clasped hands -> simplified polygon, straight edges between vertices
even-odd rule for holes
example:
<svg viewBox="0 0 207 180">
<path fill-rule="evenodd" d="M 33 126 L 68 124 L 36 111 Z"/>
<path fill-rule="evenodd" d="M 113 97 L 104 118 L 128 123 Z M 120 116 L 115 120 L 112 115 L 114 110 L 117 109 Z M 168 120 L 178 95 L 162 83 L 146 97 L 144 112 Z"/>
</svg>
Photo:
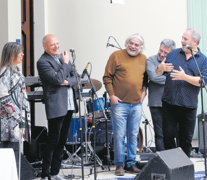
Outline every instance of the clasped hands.
<svg viewBox="0 0 207 180">
<path fill-rule="evenodd" d="M 172 72 L 170 73 L 170 77 L 172 77 L 172 80 L 184 80 L 186 75 L 185 72 L 181 67 L 180 65 L 179 67 L 180 71 L 178 70 L 174 70 L 174 67 L 172 63 L 165 63 L 166 59 L 164 59 L 161 64 L 160 64 L 158 68 L 159 68 L 159 70 L 168 72 Z"/>
</svg>

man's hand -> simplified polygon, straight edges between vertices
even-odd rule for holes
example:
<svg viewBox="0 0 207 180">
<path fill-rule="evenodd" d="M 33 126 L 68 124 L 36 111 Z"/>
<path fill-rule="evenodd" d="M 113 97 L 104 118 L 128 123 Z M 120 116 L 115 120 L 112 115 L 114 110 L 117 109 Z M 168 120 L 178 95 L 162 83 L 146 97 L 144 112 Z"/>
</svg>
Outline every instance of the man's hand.
<svg viewBox="0 0 207 180">
<path fill-rule="evenodd" d="M 140 102 L 142 103 L 143 102 L 145 97 L 147 93 L 144 91 L 143 91 L 142 95 L 140 97 Z"/>
<path fill-rule="evenodd" d="M 172 63 L 165 63 L 166 59 L 166 57 L 160 64 L 158 67 L 158 69 L 162 71 L 171 72 L 172 71 L 174 67 Z"/>
<path fill-rule="evenodd" d="M 180 71 L 176 70 L 173 70 L 172 74 L 171 72 L 170 75 L 172 78 L 172 80 L 185 80 L 186 76 L 186 75 L 183 69 L 179 66 Z"/>
<path fill-rule="evenodd" d="M 65 86 L 69 85 L 69 82 L 67 80 L 63 80 L 65 81 L 61 84 L 61 86 Z"/>
<path fill-rule="evenodd" d="M 64 63 L 68 64 L 69 62 L 69 56 L 67 52 L 68 51 L 63 51 L 65 52 L 61 52 L 63 60 Z"/>
<path fill-rule="evenodd" d="M 113 95 L 111 96 L 110 97 L 111 103 L 113 104 L 117 104 L 118 102 L 122 102 L 122 100 L 117 97 L 118 96 Z"/>
</svg>

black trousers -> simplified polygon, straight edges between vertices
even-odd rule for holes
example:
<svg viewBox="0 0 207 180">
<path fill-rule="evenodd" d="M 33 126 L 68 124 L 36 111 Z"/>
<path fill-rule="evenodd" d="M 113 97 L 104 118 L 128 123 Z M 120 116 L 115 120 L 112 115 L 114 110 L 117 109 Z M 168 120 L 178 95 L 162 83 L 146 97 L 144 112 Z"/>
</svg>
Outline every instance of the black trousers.
<svg viewBox="0 0 207 180">
<path fill-rule="evenodd" d="M 163 132 L 162 123 L 163 125 L 162 116 L 162 107 L 150 107 L 150 110 L 152 118 L 154 129 L 155 135 L 155 139 L 156 151 L 161 151 L 165 150 L 164 145 L 163 136 Z"/>
<path fill-rule="evenodd" d="M 179 145 L 188 157 L 190 157 L 190 154 L 192 146 L 191 144 L 195 126 L 197 109 L 196 108 L 194 109 L 182 107 L 174 105 L 171 105 L 165 102 L 163 102 L 163 125 L 164 145 L 166 150 L 176 148 L 175 139 L 175 138 L 177 134 L 177 128 L 179 125 Z"/>
<path fill-rule="evenodd" d="M 68 111 L 68 112 L 65 116 L 59 117 L 53 119 L 49 119 L 48 122 L 48 130 L 49 130 L 48 134 L 48 138 L 47 142 L 45 146 L 43 158 L 42 171 L 41 178 L 50 177 L 50 175 L 57 175 L 59 172 L 61 164 L 63 153 L 64 146 L 66 142 L 72 116 L 73 111 Z"/>
</svg>

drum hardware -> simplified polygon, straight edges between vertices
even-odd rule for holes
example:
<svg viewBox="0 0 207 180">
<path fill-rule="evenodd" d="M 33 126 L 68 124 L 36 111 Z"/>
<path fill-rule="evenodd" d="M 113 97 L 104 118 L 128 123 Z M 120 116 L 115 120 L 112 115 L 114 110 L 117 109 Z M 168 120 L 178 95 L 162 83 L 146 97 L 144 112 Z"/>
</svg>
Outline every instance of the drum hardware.
<svg viewBox="0 0 207 180">
<path fill-rule="evenodd" d="M 69 158 L 66 160 L 62 162 L 64 163 L 61 163 L 62 169 L 64 168 L 65 169 L 69 167 L 70 168 L 81 168 L 83 167 L 79 165 L 75 165 L 73 160 L 72 164 L 68 164 L 68 163 L 70 160 L 70 159 L 74 158 L 75 154 L 71 154 L 66 148 L 64 145 L 64 150 L 68 156 Z M 90 174 L 92 174 L 92 167 L 90 166 L 85 166 L 82 168 L 86 169 L 90 169 Z M 76 153 L 76 157 L 81 161 L 81 159 Z M 79 148 L 81 148 L 80 146 Z"/>
<path fill-rule="evenodd" d="M 70 163 L 75 164 L 75 160 L 74 160 L 75 158 L 79 160 L 80 162 L 81 160 L 81 159 L 77 154 L 77 153 L 80 149 L 77 152 L 77 144 L 80 144 L 80 137 L 79 124 L 78 120 L 79 122 L 79 117 L 72 117 L 69 130 L 66 145 L 72 145 L 72 149 L 74 150 L 74 144 L 75 146 L 75 152 L 72 152 L 72 155 L 64 146 L 64 150 L 68 156 L 68 157 L 65 161 L 64 159 L 64 163 Z M 84 120 L 83 117 L 81 117 L 82 125 Z M 72 140 L 71 138 L 72 136 Z"/>
<path fill-rule="evenodd" d="M 86 158 L 83 159 L 85 160 L 84 164 L 89 164 L 94 157 L 94 153 L 90 140 L 89 142 L 87 137 L 88 131 L 88 120 L 86 110 L 86 100 L 83 98 L 85 113 L 85 115 L 81 117 L 81 119 L 83 126 L 84 131 L 83 132 L 83 137 L 85 134 L 85 143 L 84 141 L 82 145 L 83 145 L 85 149 L 85 153 L 82 155 Z M 79 118 L 73 117 L 71 120 L 71 124 L 69 130 L 67 143 L 65 144 L 72 145 L 76 145 L 81 143 L 77 140 L 80 139 L 79 123 L 81 122 L 78 123 Z M 65 151 L 68 156 L 68 157 L 65 161 L 64 159 L 64 163 L 70 163 L 75 164 L 76 162 L 76 160 L 81 161 L 81 159 L 78 155 L 79 150 L 80 152 L 81 146 L 79 146 L 79 148 L 75 150 L 75 152 L 71 154 L 65 147 L 64 149 Z M 99 157 L 95 154 L 96 160 L 99 165 L 104 169 L 102 162 Z M 72 137 L 73 137 L 73 139 L 69 139 Z"/>
<path fill-rule="evenodd" d="M 142 121 L 143 124 L 145 124 L 145 146 L 143 146 L 143 151 L 147 152 L 145 153 L 151 152 L 152 153 L 151 149 L 147 147 L 147 126 L 149 123 L 148 119 L 146 117 L 145 121 Z"/>
<path fill-rule="evenodd" d="M 72 52 L 73 63 L 72 65 L 75 71 L 75 77 L 78 83 L 77 86 L 78 98 L 79 96 L 78 100 L 79 112 L 79 121 L 80 129 L 79 127 L 80 131 L 80 143 L 81 147 L 80 145 L 81 151 L 81 163 L 82 179 L 84 180 L 84 172 L 83 157 L 83 144 L 82 131 L 82 127 L 81 112 L 81 108 L 80 103 L 82 100 L 81 90 L 80 85 L 80 78 L 78 76 L 77 69 L 76 71 L 75 59 L 76 55 L 75 57 L 74 52 Z M 73 165 L 71 165 L 67 164 L 67 166 L 73 167 Z M 73 158 L 73 153 L 69 158 L 72 156 Z M 65 167 L 65 162 L 64 165 Z"/>
<path fill-rule="evenodd" d="M 79 117 L 72 117 L 69 130 L 67 140 L 66 145 L 76 144 L 80 144 L 80 126 Z M 85 120 L 83 116 L 81 118 L 82 124 L 83 126 L 82 126 L 84 130 L 84 123 Z"/>
<path fill-rule="evenodd" d="M 91 144 L 90 140 L 89 142 L 87 136 L 88 128 L 87 124 L 88 122 L 86 110 L 87 107 L 86 100 L 83 100 L 84 102 L 85 115 L 85 119 L 87 119 L 87 121 L 85 121 L 85 162 L 87 163 L 92 160 L 93 157 L 95 159 L 102 168 L 104 171 L 104 167 L 101 160 L 99 158 L 94 151 L 91 145 Z M 90 154 L 88 157 L 88 147 L 89 149 L 89 154 Z"/>
<path fill-rule="evenodd" d="M 94 106 L 94 95 L 97 99 L 99 104 L 101 104 L 99 100 L 97 95 L 96 90 L 97 89 L 99 89 L 94 86 L 94 84 L 95 84 L 97 87 L 98 85 L 98 82 L 95 82 L 93 85 L 92 78 L 91 80 L 90 75 L 87 70 L 87 68 L 85 72 L 88 78 L 91 85 L 91 92 L 92 102 L 92 106 L 93 108 Z M 94 136 L 94 141 L 96 140 L 95 122 L 94 110 L 92 107 L 92 112 L 93 116 L 92 115 L 93 125 L 92 125 Z M 97 156 L 95 154 L 94 156 L 94 179 L 96 180 L 96 160 Z M 107 120 L 107 118 L 104 110 L 102 106 L 100 105 L 102 111 L 105 119 Z M 96 146 L 94 142 L 94 148 L 93 149 L 96 154 Z M 101 85 L 100 87 L 100 89 L 102 85 L 103 84 L 99 83 Z M 103 165 L 102 168 L 104 168 Z"/>
<path fill-rule="evenodd" d="M 93 79 L 90 80 L 92 81 L 86 84 L 80 84 L 81 88 L 84 89 L 92 89 L 92 85 L 91 82 L 92 82 L 96 90 L 97 91 L 101 89 L 102 85 L 102 84 L 99 80 Z M 77 85 L 75 85 L 74 88 L 77 89 Z"/>
<path fill-rule="evenodd" d="M 110 166 L 112 163 L 111 159 L 110 158 L 109 146 L 108 137 L 107 119 L 105 119 L 105 123 L 106 133 L 106 141 L 107 155 L 105 156 L 106 158 L 109 171 L 110 171 Z M 103 96 L 105 99 L 105 113 L 107 113 L 107 92 L 105 91 L 103 95 Z"/>
<path fill-rule="evenodd" d="M 78 151 L 76 149 L 75 153 L 71 154 L 66 148 L 64 145 L 64 150 L 68 156 L 68 158 L 62 162 L 67 163 L 68 162 L 69 164 L 71 159 L 72 160 L 71 163 L 74 164 L 74 160 L 73 162 L 72 157 L 74 159 L 75 156 L 78 160 L 82 161 L 81 160 L 81 159 L 77 154 Z"/>
</svg>

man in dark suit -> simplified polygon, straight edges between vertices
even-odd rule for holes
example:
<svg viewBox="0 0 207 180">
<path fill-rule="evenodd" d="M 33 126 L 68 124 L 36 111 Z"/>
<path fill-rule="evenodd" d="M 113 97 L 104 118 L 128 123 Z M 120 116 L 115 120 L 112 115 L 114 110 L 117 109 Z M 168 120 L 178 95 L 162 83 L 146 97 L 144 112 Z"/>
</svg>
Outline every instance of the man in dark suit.
<svg viewBox="0 0 207 180">
<path fill-rule="evenodd" d="M 66 142 L 73 111 L 75 110 L 77 113 L 77 105 L 74 91 L 73 86 L 77 84 L 75 73 L 69 60 L 69 56 L 66 51 L 62 52 L 59 56 L 59 44 L 58 39 L 54 35 L 48 34 L 43 39 L 43 45 L 45 52 L 40 58 L 37 63 L 37 67 L 39 75 L 42 81 L 43 93 L 44 92 L 46 113 L 48 121 L 48 140 L 45 147 L 43 158 L 42 171 L 41 180 L 47 180 L 51 178 L 51 180 L 61 180 L 65 179 L 58 175 L 60 169 L 62 158 L 63 149 Z"/>
</svg>

